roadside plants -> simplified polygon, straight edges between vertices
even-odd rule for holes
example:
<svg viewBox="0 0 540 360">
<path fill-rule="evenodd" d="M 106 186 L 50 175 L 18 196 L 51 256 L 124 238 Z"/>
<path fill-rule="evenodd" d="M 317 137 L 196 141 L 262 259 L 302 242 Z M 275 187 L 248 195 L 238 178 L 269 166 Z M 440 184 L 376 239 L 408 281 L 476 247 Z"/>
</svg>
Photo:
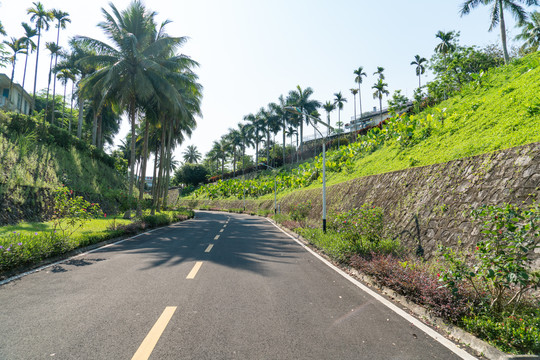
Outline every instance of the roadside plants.
<svg viewBox="0 0 540 360">
<path fill-rule="evenodd" d="M 538 288 L 540 281 L 539 274 L 532 271 L 530 267 L 531 255 L 540 245 L 540 234 L 539 230 L 540 214 L 540 206 L 536 203 L 522 208 L 512 204 L 494 205 L 485 205 L 472 210 L 471 215 L 482 224 L 483 239 L 477 243 L 475 250 L 471 257 L 470 261 L 445 248 L 441 248 L 442 255 L 450 266 L 441 273 L 440 281 L 455 292 L 459 283 L 466 282 L 473 288 L 477 296 L 488 295 L 487 302 L 491 311 L 499 313 L 511 306 L 513 313 L 527 291 Z"/>
</svg>

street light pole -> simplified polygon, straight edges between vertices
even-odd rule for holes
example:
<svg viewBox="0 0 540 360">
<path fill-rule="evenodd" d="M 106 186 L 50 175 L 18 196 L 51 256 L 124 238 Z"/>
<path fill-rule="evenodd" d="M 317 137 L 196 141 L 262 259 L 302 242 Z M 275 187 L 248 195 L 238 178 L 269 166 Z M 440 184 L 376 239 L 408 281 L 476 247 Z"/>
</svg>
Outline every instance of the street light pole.
<svg viewBox="0 0 540 360">
<path fill-rule="evenodd" d="M 335 129 L 331 126 L 323 122 L 319 119 L 309 114 L 305 113 L 300 109 L 296 107 L 292 106 L 286 106 L 284 109 L 289 112 L 296 114 L 304 115 L 314 122 L 313 125 L 314 127 L 323 139 L 323 173 L 322 208 L 322 224 L 323 232 L 326 233 L 326 222 L 327 218 L 326 215 L 326 158 L 325 154 L 326 150 L 326 146 L 325 145 L 329 135 L 325 136 L 319 131 L 315 124 L 321 124 L 329 129 L 333 131 Z"/>
</svg>

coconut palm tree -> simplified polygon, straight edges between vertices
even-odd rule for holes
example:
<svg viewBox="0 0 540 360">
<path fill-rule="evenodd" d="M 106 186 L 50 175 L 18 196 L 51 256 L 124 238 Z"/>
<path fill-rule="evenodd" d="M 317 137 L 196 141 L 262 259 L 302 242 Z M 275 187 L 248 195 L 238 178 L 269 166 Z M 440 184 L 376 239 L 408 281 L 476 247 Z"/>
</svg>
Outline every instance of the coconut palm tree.
<svg viewBox="0 0 540 360">
<path fill-rule="evenodd" d="M 462 5 L 460 11 L 460 16 L 468 15 L 470 11 L 479 5 L 485 5 L 492 4 L 492 7 L 490 11 L 491 21 L 488 31 L 492 31 L 495 26 L 500 25 L 501 39 L 505 63 L 508 64 L 510 60 L 507 48 L 506 32 L 506 28 L 504 16 L 504 9 L 509 10 L 518 23 L 524 23 L 527 19 L 527 12 L 520 4 L 524 4 L 528 6 L 539 5 L 539 0 L 466 0 Z"/>
<path fill-rule="evenodd" d="M 286 130 L 286 135 L 290 137 L 291 145 L 292 148 L 293 146 L 293 135 L 298 135 L 298 133 L 295 126 L 289 126 Z M 298 143 L 298 139 L 297 137 L 297 141 Z"/>
<path fill-rule="evenodd" d="M 259 145 L 263 138 L 261 134 L 264 134 L 265 129 L 265 125 L 263 121 L 257 116 L 253 114 L 249 114 L 244 117 L 244 121 L 248 121 L 251 125 L 251 129 L 252 139 L 255 145 L 256 167 L 259 163 L 259 157 L 258 159 L 259 151 Z"/>
<path fill-rule="evenodd" d="M 0 35 L 8 36 L 7 35 L 7 34 L 4 28 L 2 23 L 0 21 Z"/>
<path fill-rule="evenodd" d="M 335 104 L 330 101 L 328 101 L 323 105 L 323 109 L 326 111 L 327 115 L 327 124 L 328 122 L 327 137 L 330 133 L 330 113 L 336 108 Z"/>
<path fill-rule="evenodd" d="M 415 59 L 409 64 L 416 66 L 415 70 L 416 74 L 419 78 L 419 88 L 421 88 L 421 75 L 425 73 L 425 68 L 424 63 L 426 63 L 428 59 L 418 56 L 420 55 L 415 55 Z"/>
<path fill-rule="evenodd" d="M 372 74 L 374 75 L 378 75 L 379 79 L 384 80 L 385 78 L 384 73 L 383 73 L 385 69 L 384 68 L 384 67 L 377 66 L 377 71 Z"/>
<path fill-rule="evenodd" d="M 12 89 L 14 78 L 16 63 L 17 59 L 17 55 L 22 53 L 23 55 L 25 52 L 25 48 L 22 43 L 22 39 L 17 39 L 12 37 L 10 41 L 3 41 L 8 47 L 12 52 L 12 56 L 11 56 L 10 60 L 12 64 L 12 74 L 11 74 L 8 99 L 8 104 L 11 103 L 12 95 Z"/>
<path fill-rule="evenodd" d="M 363 81 L 362 76 L 367 77 L 367 74 L 363 71 L 363 67 L 361 65 L 358 69 L 354 70 L 354 74 L 356 75 L 355 80 L 355 81 L 358 85 L 359 101 L 360 118 L 361 116 L 362 118 L 362 111 L 361 94 L 361 90 L 360 85 L 361 85 Z"/>
<path fill-rule="evenodd" d="M 377 83 L 372 86 L 372 89 L 375 89 L 373 96 L 374 99 L 379 99 L 380 107 L 380 111 L 381 119 L 380 123 L 382 123 L 383 119 L 382 118 L 382 99 L 383 95 L 389 95 L 389 91 L 385 88 L 389 85 L 382 80 L 384 79 L 379 78 Z"/>
<path fill-rule="evenodd" d="M 540 12 L 535 11 L 530 14 L 530 20 L 518 25 L 521 27 L 522 31 L 519 35 L 517 35 L 515 39 L 525 41 L 521 48 L 522 51 L 526 53 L 531 52 L 535 52 L 539 50 L 540 46 Z"/>
<path fill-rule="evenodd" d="M 249 147 L 254 146 L 253 129 L 253 125 L 251 124 L 245 124 L 239 123 L 238 126 L 238 130 L 240 134 L 242 141 L 242 171 L 244 176 L 245 168 L 245 151 L 246 147 Z"/>
<path fill-rule="evenodd" d="M 344 107 L 344 103 L 347 102 L 346 98 L 344 98 L 341 92 L 339 92 L 334 94 L 335 98 L 334 99 L 334 105 L 337 107 L 338 111 L 338 119 L 339 129 L 341 133 L 341 127 L 342 123 L 340 119 L 340 112 L 343 108 Z M 339 146 L 339 136 L 338 138 L 338 148 Z"/>
<path fill-rule="evenodd" d="M 290 117 L 289 114 L 291 114 L 284 109 L 287 105 L 286 99 L 281 94 L 278 99 L 278 103 L 272 103 L 268 106 L 272 109 L 272 111 L 276 118 L 276 122 L 273 125 L 274 130 L 278 132 L 282 130 L 283 139 L 282 154 L 282 158 L 283 164 L 285 164 L 286 148 L 286 141 L 285 130 L 288 121 Z"/>
<path fill-rule="evenodd" d="M 30 27 L 27 23 L 23 22 L 22 25 L 25 33 L 21 39 L 22 44 L 24 45 L 26 54 L 25 58 L 25 62 L 23 74 L 22 87 L 24 88 L 27 69 L 27 63 L 28 57 L 31 52 L 35 51 L 36 45 L 32 38 L 36 36 L 38 32 L 37 30 Z M 22 107 L 22 101 L 21 104 Z"/>
<path fill-rule="evenodd" d="M 242 135 L 238 129 L 229 128 L 229 132 L 225 135 L 225 137 L 229 145 L 233 161 L 233 177 L 237 176 L 236 175 L 236 166 L 237 154 L 237 150 L 242 144 Z"/>
<path fill-rule="evenodd" d="M 70 79 L 73 83 L 75 81 L 75 77 L 71 71 L 67 69 L 61 69 L 57 75 L 57 77 L 61 82 L 64 87 L 63 103 L 62 110 L 62 116 L 61 127 L 63 127 L 66 103 L 66 100 L 67 84 Z M 53 113 L 54 111 L 54 101 L 53 103 Z"/>
<path fill-rule="evenodd" d="M 52 73 L 56 71 L 56 69 L 53 69 L 52 65 L 54 59 L 62 49 L 54 43 L 52 42 L 47 42 L 46 45 L 46 49 L 49 50 L 50 54 L 50 65 L 48 78 L 47 93 L 45 111 L 45 117 L 47 117 L 48 112 L 48 108 L 49 96 L 50 92 L 51 78 L 53 77 Z M 52 113 L 54 114 L 55 110 L 54 103 L 53 101 Z M 51 120 L 51 124 L 55 123 L 54 122 L 54 116 L 52 116 Z"/>
<path fill-rule="evenodd" d="M 42 30 L 48 31 L 50 26 L 49 22 L 53 20 L 53 17 L 51 11 L 45 10 L 43 4 L 40 2 L 33 2 L 34 8 L 27 8 L 27 14 L 31 15 L 30 21 L 36 23 L 36 27 L 38 34 L 38 41 L 36 51 L 36 61 L 34 81 L 33 92 L 33 102 L 31 105 L 31 112 L 34 110 L 36 97 L 36 90 L 38 69 L 39 59 L 39 52 Z"/>
<path fill-rule="evenodd" d="M 183 66 L 197 66 L 197 63 L 184 56 L 169 57 L 171 51 L 182 45 L 187 39 L 183 37 L 170 37 L 165 34 L 163 29 L 167 22 L 162 23 L 159 31 L 155 21 L 156 12 L 148 11 L 140 1 L 134 0 L 127 9 L 121 12 L 111 3 L 112 14 L 102 8 L 105 20 L 98 25 L 106 34 L 114 45 L 110 45 L 98 40 L 81 36 L 75 38 L 96 49 L 99 54 L 81 59 L 82 63 L 102 65 L 100 69 L 86 78 L 83 82 L 83 87 L 102 89 L 102 98 L 111 97 L 123 109 L 128 113 L 131 126 L 131 135 L 134 140 L 136 136 L 136 117 L 137 111 L 141 106 L 154 102 L 167 105 L 163 109 L 178 111 L 183 106 L 179 98 L 179 92 L 171 80 L 182 76 L 171 70 L 169 65 L 181 61 Z M 132 160 L 130 172 L 129 197 L 132 197 L 135 176 L 134 159 Z M 128 218 L 132 215 L 129 209 L 124 216 Z M 134 148 L 131 155 L 133 158 L 135 154 Z M 166 137 L 166 130 L 161 134 Z M 136 142 L 132 141 L 132 148 Z"/>
<path fill-rule="evenodd" d="M 439 30 L 435 36 L 435 37 L 441 41 L 435 48 L 434 51 L 438 53 L 443 55 L 445 58 L 447 54 L 452 52 L 455 50 L 456 46 L 453 41 L 455 37 L 455 32 L 453 31 L 446 32 L 440 31 Z"/>
<path fill-rule="evenodd" d="M 71 20 L 69 18 L 69 13 L 54 9 L 50 12 L 52 12 L 53 18 L 57 20 L 56 28 L 58 29 L 57 34 L 56 47 L 59 47 L 59 43 L 60 29 L 65 29 L 67 23 L 71 23 Z M 54 77 L 53 92 L 52 103 L 52 107 L 54 110 L 55 106 L 56 84 L 56 77 Z M 55 69 L 58 62 L 58 57 L 59 51 L 55 55 Z M 53 111 L 51 123 L 54 123 L 55 119 L 55 112 Z"/>
<path fill-rule="evenodd" d="M 192 164 L 194 164 L 198 163 L 201 159 L 202 158 L 201 153 L 200 153 L 195 145 L 189 145 L 183 153 L 183 158 L 184 162 Z"/>
<path fill-rule="evenodd" d="M 287 100 L 287 105 L 293 105 L 299 108 L 302 113 L 306 113 L 308 114 L 320 107 L 321 103 L 318 101 L 309 98 L 313 95 L 313 91 L 311 87 L 307 87 L 306 89 L 303 89 L 298 85 L 295 90 L 290 91 Z M 304 119 L 301 119 L 300 124 L 300 152 L 303 153 L 303 127 Z M 305 119 L 306 123 L 310 123 L 307 117 Z"/>
</svg>

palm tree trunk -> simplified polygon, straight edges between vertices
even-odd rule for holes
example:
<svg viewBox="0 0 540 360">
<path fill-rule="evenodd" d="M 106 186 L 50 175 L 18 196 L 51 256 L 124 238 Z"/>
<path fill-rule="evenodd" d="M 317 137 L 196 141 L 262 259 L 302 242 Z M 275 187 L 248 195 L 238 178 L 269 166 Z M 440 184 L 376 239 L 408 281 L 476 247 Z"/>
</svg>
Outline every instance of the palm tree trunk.
<svg viewBox="0 0 540 360">
<path fill-rule="evenodd" d="M 361 94 L 361 90 L 360 83 L 358 84 L 359 92 L 359 105 L 360 117 L 361 119 L 363 115 L 362 111 Z"/>
<path fill-rule="evenodd" d="M 53 106 L 52 123 L 54 123 L 55 118 L 55 114 L 54 110 L 55 106 L 56 82 L 57 78 L 58 77 L 54 76 L 53 85 L 53 96 L 52 103 L 53 101 Z M 60 20 L 58 26 L 57 39 L 56 46 L 58 47 L 59 42 L 60 24 Z M 58 53 L 56 53 L 55 56 L 55 68 L 56 70 L 57 63 Z"/>
<path fill-rule="evenodd" d="M 94 109 L 93 119 L 92 128 L 92 145 L 96 146 L 97 140 L 97 120 L 98 116 L 97 114 L 97 110 Z"/>
<path fill-rule="evenodd" d="M 163 188 L 163 206 L 166 210 L 168 206 L 168 198 L 170 178 L 170 170 L 171 166 L 170 166 L 172 158 L 172 135 L 173 131 L 172 126 L 172 122 L 170 122 L 168 135 L 166 155 L 166 165 L 165 169 L 166 175 Z"/>
<path fill-rule="evenodd" d="M 382 126 L 383 119 L 382 106 L 382 94 L 379 98 L 380 102 L 380 116 L 381 120 L 380 121 L 380 125 Z"/>
<path fill-rule="evenodd" d="M 22 86 L 20 86 L 24 89 L 25 80 L 27 68 L 28 52 L 28 45 L 26 49 L 25 63 L 24 68 Z M 18 109 L 19 107 L 19 112 L 22 113 L 22 106 L 24 98 L 23 98 L 20 103 Z"/>
<path fill-rule="evenodd" d="M 136 140 L 135 113 L 136 109 L 135 108 L 135 99 L 131 99 L 130 103 L 129 108 L 131 127 L 131 164 L 129 184 L 128 201 L 130 205 L 133 194 L 134 181 L 135 157 L 135 144 Z M 131 218 L 131 206 L 129 208 L 125 213 L 123 218 L 127 219 Z"/>
<path fill-rule="evenodd" d="M 502 0 L 498 0 L 499 14 L 499 19 L 501 35 L 501 39 L 503 50 L 505 64 L 508 64 L 510 60 L 508 52 L 507 47 L 506 33 L 504 16 L 503 11 L 503 5 Z"/>
<path fill-rule="evenodd" d="M 102 140 L 103 136 L 102 125 L 102 114 L 98 115 L 97 133 L 96 136 L 96 146 L 98 149 L 102 149 L 103 142 Z"/>
<path fill-rule="evenodd" d="M 267 140 L 266 153 L 267 157 L 266 160 L 266 164 L 269 165 L 270 163 L 270 151 L 269 153 L 270 147 L 270 135 L 269 126 L 267 126 Z"/>
<path fill-rule="evenodd" d="M 141 176 L 143 180 L 139 184 L 139 196 L 137 204 L 136 212 L 136 216 L 141 217 L 142 215 L 142 210 L 141 205 L 143 200 L 144 190 L 144 182 L 145 184 L 144 178 L 146 174 L 146 170 L 148 155 L 148 142 L 149 130 L 148 121 L 145 117 L 145 124 L 143 144 L 143 150 L 141 170 Z"/>
<path fill-rule="evenodd" d="M 304 119 L 302 115 L 300 121 L 300 153 L 304 152 L 303 151 L 303 125 Z M 303 153 L 302 155 L 302 160 L 303 158 Z"/>
<path fill-rule="evenodd" d="M 36 52 L 36 58 L 35 75 L 34 79 L 33 96 L 33 101 L 31 105 L 31 109 L 30 114 L 31 112 L 31 115 L 35 108 L 36 96 L 37 75 L 38 71 L 39 57 L 39 53 L 41 34 L 41 28 L 38 28 L 38 42 Z M 43 120 L 44 122 L 45 120 L 45 116 Z"/>
<path fill-rule="evenodd" d="M 258 143 L 259 145 L 258 138 L 258 133 L 255 134 L 256 140 L 255 138 L 256 150 L 256 169 L 258 170 L 259 163 L 258 156 Z"/>
<path fill-rule="evenodd" d="M 340 112 L 339 106 L 338 108 L 338 117 L 339 131 L 340 129 L 338 136 L 338 150 L 340 146 L 341 129 Z"/>
<path fill-rule="evenodd" d="M 78 120 L 77 133 L 77 137 L 82 140 L 82 130 L 83 120 L 84 104 L 80 89 L 79 88 L 78 95 L 78 105 L 79 109 Z"/>
<path fill-rule="evenodd" d="M 51 53 L 50 66 L 48 77 L 47 95 L 46 98 L 45 117 L 47 117 L 49 100 L 50 89 L 50 85 L 52 72 L 52 65 L 53 57 Z M 51 124 L 54 124 L 54 117 L 51 117 Z M 52 113 L 54 114 L 54 104 L 53 107 Z"/>
<path fill-rule="evenodd" d="M 354 102 L 353 100 L 354 106 L 354 123 L 355 121 L 354 129 L 354 133 L 352 137 L 352 140 L 355 141 L 355 137 L 357 133 L 358 129 L 358 124 L 356 116 L 356 103 L 355 96 L 353 93 L 354 98 Z"/>
<path fill-rule="evenodd" d="M 76 82 L 72 81 L 72 92 L 70 102 L 70 117 L 68 129 L 68 131 L 71 135 L 72 124 L 73 118 L 73 98 L 75 83 Z"/>
<path fill-rule="evenodd" d="M 12 70 L 12 74 L 11 74 L 8 99 L 8 103 L 11 103 L 12 95 L 12 88 L 14 77 L 16 62 L 16 54 L 14 54 Z M 22 103 L 22 100 L 21 101 Z"/>
<path fill-rule="evenodd" d="M 60 127 L 64 128 L 63 127 L 65 112 L 65 103 L 66 99 L 67 85 L 67 80 L 66 78 L 66 82 L 64 86 L 64 95 L 63 99 L 62 114 L 62 126 Z"/>
<path fill-rule="evenodd" d="M 282 128 L 283 134 L 283 159 L 282 163 L 283 167 L 285 165 L 286 151 L 286 137 L 285 130 L 286 126 L 285 117 L 283 120 L 283 130 Z"/>
<path fill-rule="evenodd" d="M 161 200 L 163 181 L 163 173 L 165 162 L 165 158 L 166 136 L 166 126 L 162 124 L 161 144 L 161 148 L 158 178 L 157 197 L 156 210 L 161 213 Z"/>
</svg>

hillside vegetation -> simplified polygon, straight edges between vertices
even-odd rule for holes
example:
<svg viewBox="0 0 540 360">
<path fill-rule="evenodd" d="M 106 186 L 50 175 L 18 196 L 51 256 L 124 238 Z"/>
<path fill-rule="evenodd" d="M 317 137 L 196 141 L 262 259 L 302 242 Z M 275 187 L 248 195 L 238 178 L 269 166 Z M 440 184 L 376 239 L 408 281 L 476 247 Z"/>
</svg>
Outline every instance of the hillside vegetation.
<svg viewBox="0 0 540 360">
<path fill-rule="evenodd" d="M 406 114 L 393 117 L 381 129 L 376 128 L 359 137 L 357 142 L 327 152 L 328 183 L 333 184 L 364 176 L 399 170 L 411 167 L 440 163 L 540 141 L 540 54 L 536 53 L 514 61 L 509 66 L 494 68 L 477 76 L 475 80 L 465 85 L 460 93 L 415 115 Z M 279 193 L 299 188 L 320 186 L 322 173 L 322 155 L 287 171 L 282 169 L 277 175 Z M 193 197 L 212 198 L 243 197 L 244 186 L 239 178 L 202 186 L 194 193 Z M 265 172 L 256 179 L 246 183 L 246 195 L 254 198 L 273 192 L 274 175 Z"/>
<path fill-rule="evenodd" d="M 76 192 L 98 200 L 108 199 L 109 204 L 117 201 L 126 188 L 126 180 L 116 169 L 117 161 L 100 150 L 76 138 L 63 129 L 39 122 L 31 117 L 0 111 L 0 201 L 3 215 L 0 219 L 0 223 L 47 217 L 47 203 L 53 190 L 64 184 Z"/>
</svg>

